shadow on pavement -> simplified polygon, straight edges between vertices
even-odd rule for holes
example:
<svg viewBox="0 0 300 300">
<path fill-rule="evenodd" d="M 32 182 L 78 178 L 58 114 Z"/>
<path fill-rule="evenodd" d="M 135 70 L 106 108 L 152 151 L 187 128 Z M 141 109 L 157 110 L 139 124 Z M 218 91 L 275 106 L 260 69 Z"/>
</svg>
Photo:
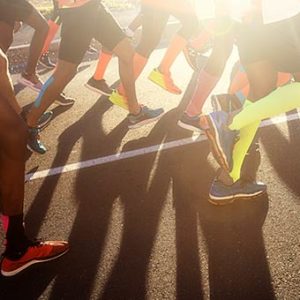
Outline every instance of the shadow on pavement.
<svg viewBox="0 0 300 300">
<path fill-rule="evenodd" d="M 289 139 L 283 135 L 283 133 L 275 126 L 270 127 L 266 128 L 260 133 L 262 142 L 264 146 L 269 159 L 276 172 L 281 179 L 295 194 L 300 195 L 300 187 L 299 183 L 300 179 L 299 171 L 300 167 L 300 160 L 296 158 L 300 157 L 299 156 L 300 134 L 299 126 L 294 126 L 299 124 L 299 120 L 296 120 L 287 122 L 288 126 Z M 294 110 L 287 114 L 287 115 L 296 113 L 298 111 Z M 269 137 L 272 136 L 272 139 Z"/>
</svg>

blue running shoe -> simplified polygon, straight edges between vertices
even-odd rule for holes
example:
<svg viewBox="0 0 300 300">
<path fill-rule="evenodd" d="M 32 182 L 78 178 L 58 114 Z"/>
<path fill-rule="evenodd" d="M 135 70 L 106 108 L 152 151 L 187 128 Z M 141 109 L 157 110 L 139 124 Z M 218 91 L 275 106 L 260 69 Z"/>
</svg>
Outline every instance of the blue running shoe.
<svg viewBox="0 0 300 300">
<path fill-rule="evenodd" d="M 39 134 L 40 130 L 37 128 L 29 128 L 29 132 L 27 144 L 27 147 L 30 151 L 35 152 L 39 154 L 45 154 L 47 151 L 46 147 L 43 144 L 40 140 Z"/>
<path fill-rule="evenodd" d="M 142 105 L 140 113 L 136 115 L 130 114 L 128 114 L 128 119 L 129 123 L 128 128 L 130 129 L 134 129 L 150 123 L 155 121 L 159 119 L 163 116 L 164 112 L 164 109 L 162 108 L 155 109 L 151 109 L 146 106 Z"/>
<path fill-rule="evenodd" d="M 215 158 L 222 168 L 230 172 L 232 168 L 232 155 L 233 147 L 235 143 L 237 137 L 238 131 L 232 131 L 227 127 L 229 114 L 225 112 L 221 111 L 217 111 L 212 113 L 207 116 L 207 120 L 209 124 L 210 129 L 206 131 L 207 136 L 211 144 L 213 152 Z"/>
<path fill-rule="evenodd" d="M 226 185 L 222 183 L 222 182 L 218 180 L 214 180 L 210 190 L 209 197 L 209 202 L 216 205 L 224 205 L 229 204 L 233 202 L 237 199 L 252 199 L 266 192 L 267 188 L 266 185 L 260 182 L 248 182 L 240 180 L 236 182 L 231 185 Z"/>
</svg>

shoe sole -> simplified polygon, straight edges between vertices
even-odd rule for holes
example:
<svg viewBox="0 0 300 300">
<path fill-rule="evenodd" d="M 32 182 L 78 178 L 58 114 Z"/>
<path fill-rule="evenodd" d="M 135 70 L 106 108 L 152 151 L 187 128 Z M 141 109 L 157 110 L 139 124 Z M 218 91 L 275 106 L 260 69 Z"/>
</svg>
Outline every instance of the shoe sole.
<svg viewBox="0 0 300 300">
<path fill-rule="evenodd" d="M 149 76 L 148 79 L 149 80 L 164 90 L 170 93 L 175 95 L 179 95 L 182 94 L 182 91 L 178 92 L 173 91 L 169 90 L 163 86 L 155 80 L 153 79 Z"/>
<path fill-rule="evenodd" d="M 41 61 L 38 61 L 39 64 L 43 66 L 43 67 L 47 69 L 52 70 L 56 67 L 54 66 L 49 66 L 45 64 Z"/>
<path fill-rule="evenodd" d="M 179 120 L 177 123 L 178 126 L 184 129 L 195 132 L 203 133 L 204 132 L 200 129 L 191 125 L 189 125 Z"/>
<path fill-rule="evenodd" d="M 210 116 L 209 114 L 206 118 L 209 124 L 210 129 L 206 131 L 207 136 L 211 143 L 213 149 L 213 153 L 215 157 L 215 158 L 221 167 L 230 172 L 230 170 L 229 165 L 227 161 L 226 156 L 223 151 L 220 145 L 219 135 L 217 134 L 217 130 L 213 121 Z"/>
<path fill-rule="evenodd" d="M 6 277 L 10 277 L 14 276 L 18 274 L 32 265 L 40 263 L 48 262 L 59 258 L 60 257 L 66 254 L 69 250 L 70 249 L 66 249 L 65 251 L 57 255 L 56 256 L 41 260 L 33 260 L 29 262 L 21 267 L 15 270 L 10 272 L 6 272 L 1 270 L 1 274 Z"/>
<path fill-rule="evenodd" d="M 132 125 L 128 125 L 128 128 L 131 129 L 136 129 L 148 124 L 149 124 L 158 120 L 165 114 L 163 113 L 158 116 L 154 118 L 145 120 L 139 123 Z"/>
<path fill-rule="evenodd" d="M 74 105 L 75 101 L 67 103 L 63 103 L 58 100 L 55 100 L 54 103 L 60 106 L 70 106 Z"/>
<path fill-rule="evenodd" d="M 90 90 L 102 95 L 106 96 L 108 97 L 112 95 L 112 93 L 110 93 L 110 94 L 100 90 L 91 86 L 87 83 L 84 84 L 86 88 L 90 89 Z"/>
<path fill-rule="evenodd" d="M 208 201 L 212 204 L 216 206 L 221 206 L 229 204 L 232 204 L 234 201 L 239 200 L 252 200 L 266 193 L 266 191 L 262 191 L 264 192 L 258 192 L 250 195 L 248 194 L 240 194 L 233 196 L 219 198 L 214 196 L 210 194 L 209 197 Z"/>
<path fill-rule="evenodd" d="M 18 78 L 18 82 L 23 85 L 37 92 L 40 92 L 41 90 L 42 89 L 38 89 L 34 87 L 34 86 L 30 81 L 23 78 L 19 79 Z"/>
<path fill-rule="evenodd" d="M 40 153 L 31 148 L 28 144 L 26 146 L 28 150 L 32 152 L 33 153 L 35 153 L 39 155 L 44 155 L 47 151 L 43 153 Z"/>
</svg>

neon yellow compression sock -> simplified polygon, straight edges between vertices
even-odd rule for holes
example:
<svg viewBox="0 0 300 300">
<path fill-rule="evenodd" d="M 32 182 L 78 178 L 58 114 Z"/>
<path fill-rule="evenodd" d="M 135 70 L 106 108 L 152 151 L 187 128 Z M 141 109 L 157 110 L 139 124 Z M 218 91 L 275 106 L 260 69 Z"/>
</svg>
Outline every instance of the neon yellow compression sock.
<svg viewBox="0 0 300 300">
<path fill-rule="evenodd" d="M 267 118 L 273 117 L 282 113 L 284 113 L 294 109 L 300 107 L 300 83 L 296 82 L 278 88 L 267 96 L 250 105 L 246 106 L 241 112 L 234 116 L 233 120 L 229 127 L 232 130 L 239 130 L 244 127 L 255 122 L 257 122 Z"/>
<path fill-rule="evenodd" d="M 240 135 L 239 139 L 235 145 L 234 144 L 233 154 L 232 159 L 233 157 L 233 166 L 230 175 L 234 182 L 235 182 L 240 179 L 241 171 L 242 166 L 247 153 L 249 149 L 254 138 L 260 123 L 260 121 L 256 121 L 256 122 L 250 124 L 244 127 L 240 130 Z M 246 108 L 248 106 L 254 105 L 254 103 L 248 100 L 246 100 L 244 104 L 243 108 Z"/>
</svg>

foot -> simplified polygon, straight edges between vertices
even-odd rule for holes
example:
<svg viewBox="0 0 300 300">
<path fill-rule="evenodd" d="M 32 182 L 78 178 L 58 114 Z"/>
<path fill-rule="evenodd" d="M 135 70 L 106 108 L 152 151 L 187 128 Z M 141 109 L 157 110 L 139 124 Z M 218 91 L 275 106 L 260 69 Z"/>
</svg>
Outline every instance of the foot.
<svg viewBox="0 0 300 300">
<path fill-rule="evenodd" d="M 64 92 L 63 94 L 62 92 L 55 101 L 55 105 L 56 104 L 60 106 L 70 106 L 74 104 L 75 103 L 75 99 L 70 97 L 65 96 Z"/>
<path fill-rule="evenodd" d="M 239 110 L 241 109 L 243 105 L 239 99 L 239 98 L 234 95 L 226 94 L 221 94 L 219 95 L 212 95 L 211 98 L 211 104 L 214 112 L 215 111 L 224 111 L 228 113 L 230 113 L 234 111 Z"/>
<path fill-rule="evenodd" d="M 148 79 L 162 88 L 167 91 L 174 94 L 181 94 L 182 92 L 180 88 L 175 85 L 172 79 L 170 74 L 165 74 L 161 72 L 161 71 L 157 68 L 153 70 L 148 77 Z"/>
<path fill-rule="evenodd" d="M 36 128 L 29 128 L 29 134 L 27 143 L 27 147 L 30 151 L 35 152 L 39 154 L 45 154 L 47 151 L 47 149 L 40 140 L 40 136 L 39 135 L 40 129 Z"/>
<path fill-rule="evenodd" d="M 97 80 L 92 77 L 91 77 L 85 85 L 88 88 L 93 91 L 106 96 L 110 96 L 113 92 L 113 90 L 109 87 L 104 79 L 98 80 Z"/>
<path fill-rule="evenodd" d="M 227 204 L 232 203 L 237 199 L 252 199 L 266 192 L 267 188 L 266 185 L 260 182 L 247 182 L 239 180 L 231 185 L 224 185 L 220 180 L 215 180 L 212 185 L 210 191 L 209 196 L 209 200 L 212 204 L 219 205 L 223 205 Z"/>
<path fill-rule="evenodd" d="M 45 128 L 49 123 L 51 120 L 53 116 L 53 112 L 51 111 L 47 111 L 39 118 L 38 123 L 38 129 L 41 130 Z"/>
<path fill-rule="evenodd" d="M 161 118 L 164 112 L 163 108 L 153 109 L 151 109 L 146 106 L 141 106 L 141 110 L 139 114 L 135 115 L 132 114 L 128 114 L 129 125 L 128 126 L 129 129 L 133 129 L 138 128 L 144 125 L 148 124 Z"/>
<path fill-rule="evenodd" d="M 43 83 L 40 79 L 37 74 L 28 74 L 25 72 L 24 71 L 21 75 L 21 76 L 18 81 L 19 81 L 19 83 L 28 87 L 34 90 L 35 91 L 40 92 L 41 88 L 42 90 Z"/>
<path fill-rule="evenodd" d="M 189 130 L 195 132 L 193 131 L 199 132 L 203 132 L 203 129 L 200 124 L 200 116 L 198 115 L 191 117 L 186 113 L 184 112 L 177 124 L 179 126 L 182 128 Z"/>
<path fill-rule="evenodd" d="M 206 118 L 209 124 L 209 128 L 206 132 L 208 138 L 211 144 L 214 156 L 217 161 L 221 167 L 230 172 L 232 168 L 232 153 L 234 144 L 235 144 L 238 132 L 237 131 L 233 131 L 228 128 L 228 122 L 229 114 L 222 111 L 217 111 L 219 112 L 214 112 L 208 115 Z"/>
<path fill-rule="evenodd" d="M 112 94 L 110 95 L 109 100 L 115 105 L 119 106 L 124 109 L 127 110 L 128 110 L 127 98 L 119 93 L 118 90 L 113 90 Z"/>
<path fill-rule="evenodd" d="M 67 253 L 69 249 L 68 243 L 64 241 L 47 241 L 43 242 L 31 242 L 26 251 L 20 258 L 16 259 L 10 259 L 8 255 L 5 252 L 1 261 L 1 275 L 8 277 L 14 276 L 34 264 L 41 263 L 49 261 L 54 260 Z"/>
<path fill-rule="evenodd" d="M 43 54 L 40 58 L 39 61 L 39 62 L 42 66 L 48 69 L 54 69 L 56 65 L 50 60 L 48 53 Z"/>
</svg>

